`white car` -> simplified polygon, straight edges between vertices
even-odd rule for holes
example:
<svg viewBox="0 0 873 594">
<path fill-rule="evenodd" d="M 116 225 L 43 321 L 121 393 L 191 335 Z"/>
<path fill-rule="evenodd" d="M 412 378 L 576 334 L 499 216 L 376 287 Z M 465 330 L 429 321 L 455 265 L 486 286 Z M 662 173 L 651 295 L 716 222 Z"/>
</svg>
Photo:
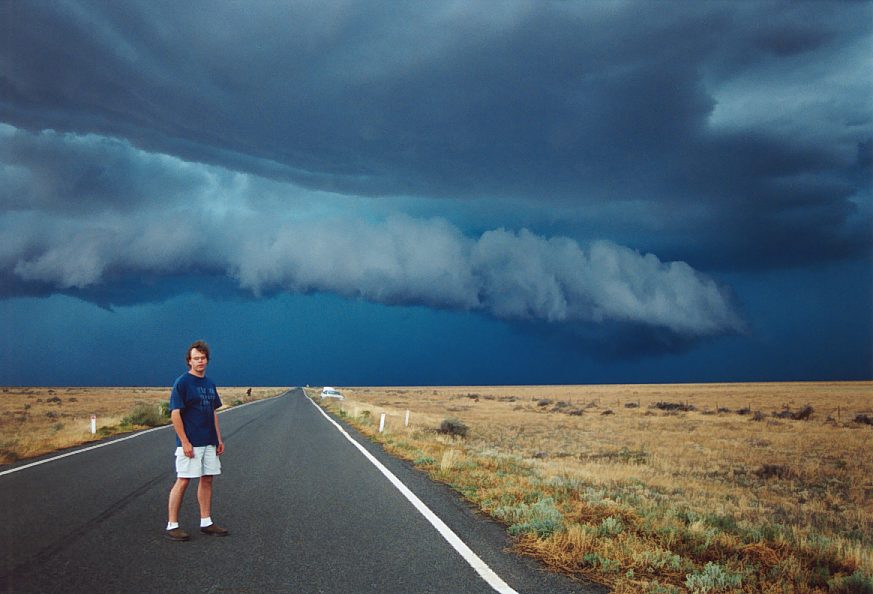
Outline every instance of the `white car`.
<svg viewBox="0 0 873 594">
<path fill-rule="evenodd" d="M 321 398 L 330 398 L 345 399 L 339 391 L 332 387 L 323 387 L 321 394 Z"/>
</svg>

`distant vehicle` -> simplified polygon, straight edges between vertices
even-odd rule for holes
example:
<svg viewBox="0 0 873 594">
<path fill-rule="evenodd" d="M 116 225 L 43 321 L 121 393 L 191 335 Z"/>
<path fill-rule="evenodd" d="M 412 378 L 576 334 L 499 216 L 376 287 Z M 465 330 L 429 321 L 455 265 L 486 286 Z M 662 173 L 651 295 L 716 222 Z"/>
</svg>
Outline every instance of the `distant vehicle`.
<svg viewBox="0 0 873 594">
<path fill-rule="evenodd" d="M 331 398 L 344 399 L 343 395 L 339 391 L 332 387 L 323 387 L 321 394 L 321 398 Z"/>
</svg>

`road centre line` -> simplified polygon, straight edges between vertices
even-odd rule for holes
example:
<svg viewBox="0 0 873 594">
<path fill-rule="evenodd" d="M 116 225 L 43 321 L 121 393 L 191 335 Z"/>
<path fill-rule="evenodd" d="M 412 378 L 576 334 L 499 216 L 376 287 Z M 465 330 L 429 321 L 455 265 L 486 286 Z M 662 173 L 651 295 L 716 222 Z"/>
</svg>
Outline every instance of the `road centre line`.
<svg viewBox="0 0 873 594">
<path fill-rule="evenodd" d="M 171 428 L 171 424 L 153 428 L 137 432 L 127 436 L 69 452 L 27 464 L 6 470 L 0 472 L 0 476 L 2 476 L 37 466 L 43 464 L 64 458 L 118 443 L 141 436 L 154 431 Z M 254 401 L 219 411 L 220 414 L 254 404 L 272 399 L 272 397 Z M 286 392 L 281 395 L 288 394 Z"/>
<path fill-rule="evenodd" d="M 507 584 L 475 553 L 433 512 L 394 474 L 360 444 L 349 435 L 347 431 L 311 399 L 307 398 L 323 416 L 338 429 L 340 433 L 356 447 L 413 505 L 434 527 L 439 533 L 488 584 L 496 591 L 502 594 L 519 594 Z"/>
</svg>

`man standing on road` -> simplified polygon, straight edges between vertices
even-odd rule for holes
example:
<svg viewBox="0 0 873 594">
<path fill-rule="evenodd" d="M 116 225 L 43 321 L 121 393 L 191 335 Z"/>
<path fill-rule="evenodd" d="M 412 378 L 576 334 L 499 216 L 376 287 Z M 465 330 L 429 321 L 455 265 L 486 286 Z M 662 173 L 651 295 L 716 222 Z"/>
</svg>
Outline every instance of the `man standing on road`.
<svg viewBox="0 0 873 594">
<path fill-rule="evenodd" d="M 228 531 L 215 525 L 211 518 L 211 508 L 213 477 L 221 473 L 219 457 L 224 450 L 216 409 L 222 405 L 215 384 L 204 375 L 209 359 L 209 347 L 204 341 L 200 340 L 190 345 L 186 357 L 189 370 L 175 381 L 170 399 L 171 420 L 176 433 L 176 461 L 177 479 L 169 495 L 166 538 L 176 541 L 187 541 L 191 537 L 179 527 L 179 515 L 183 499 L 191 478 L 198 478 L 197 496 L 200 510 L 200 529 L 202 533 L 214 536 L 226 536 Z"/>
</svg>

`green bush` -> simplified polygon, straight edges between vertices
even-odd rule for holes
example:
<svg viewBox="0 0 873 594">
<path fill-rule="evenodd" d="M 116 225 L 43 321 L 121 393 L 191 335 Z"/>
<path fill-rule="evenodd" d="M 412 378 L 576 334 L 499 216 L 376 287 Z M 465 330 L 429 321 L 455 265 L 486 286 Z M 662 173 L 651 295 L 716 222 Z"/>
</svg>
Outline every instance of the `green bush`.
<svg viewBox="0 0 873 594">
<path fill-rule="evenodd" d="M 682 558 L 670 551 L 663 550 L 646 551 L 634 556 L 634 560 L 644 563 L 646 568 L 650 570 L 659 570 L 665 568 L 669 568 L 673 570 L 679 570 L 682 564 Z"/>
<path fill-rule="evenodd" d="M 700 573 L 687 574 L 685 584 L 688 589 L 695 593 L 699 593 L 720 592 L 739 587 L 742 581 L 742 575 L 727 571 L 718 564 L 709 562 Z"/>
<path fill-rule="evenodd" d="M 122 424 L 127 426 L 136 425 L 154 427 L 166 424 L 166 418 L 158 408 L 154 404 L 144 403 L 139 403 L 134 408 L 130 415 L 123 417 Z"/>
<path fill-rule="evenodd" d="M 583 556 L 583 561 L 590 566 L 596 568 L 605 573 L 614 573 L 620 570 L 621 566 L 619 561 L 603 557 L 596 553 L 588 553 Z"/>
<path fill-rule="evenodd" d="M 597 530 L 598 536 L 615 536 L 623 532 L 624 528 L 621 519 L 611 516 L 603 519 Z"/>
<path fill-rule="evenodd" d="M 540 537 L 546 537 L 564 528 L 563 517 L 551 497 L 541 498 L 531 505 L 522 502 L 515 505 L 508 505 L 497 507 L 493 512 L 496 517 L 510 524 L 508 532 L 514 536 L 525 533 L 535 533 Z"/>
<path fill-rule="evenodd" d="M 867 576 L 860 571 L 857 571 L 848 577 L 836 578 L 829 581 L 828 585 L 831 592 L 842 594 L 873 594 L 873 577 Z"/>
</svg>

